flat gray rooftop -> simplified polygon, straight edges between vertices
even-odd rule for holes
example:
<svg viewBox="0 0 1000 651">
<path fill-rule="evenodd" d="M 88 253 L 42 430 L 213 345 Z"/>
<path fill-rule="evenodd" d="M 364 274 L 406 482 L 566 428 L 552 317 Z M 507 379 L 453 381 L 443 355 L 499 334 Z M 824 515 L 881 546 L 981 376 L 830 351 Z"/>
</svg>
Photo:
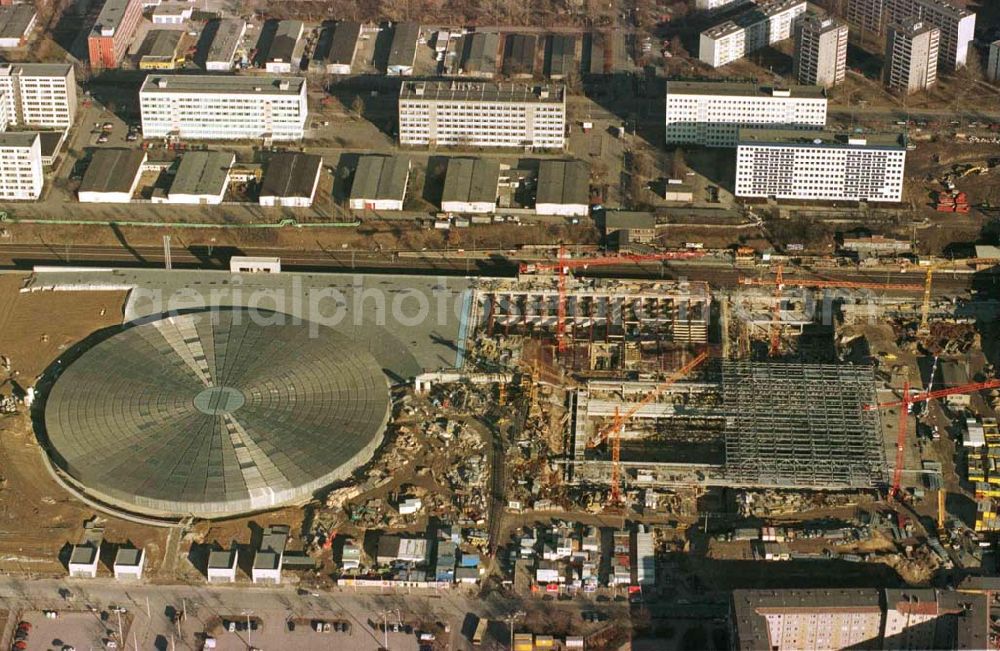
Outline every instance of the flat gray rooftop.
<svg viewBox="0 0 1000 651">
<path fill-rule="evenodd" d="M 93 151 L 92 158 L 83 177 L 80 187 L 78 192 L 128 192 L 131 188 L 133 182 L 138 174 L 146 155 L 142 150 L 118 148 L 100 148 Z"/>
<path fill-rule="evenodd" d="M 149 31 L 140 48 L 140 55 L 143 57 L 150 57 L 158 59 L 171 59 L 176 55 L 177 49 L 184 32 L 180 30 L 174 30 L 158 29 Z"/>
<path fill-rule="evenodd" d="M 93 34 L 100 35 L 103 29 L 117 30 L 125 16 L 126 10 L 130 4 L 130 0 L 106 0 L 93 27 Z"/>
<path fill-rule="evenodd" d="M 392 157 L 371 155 L 360 157 L 351 189 L 350 199 L 373 200 L 403 200 L 407 183 L 410 167 L 409 157 L 397 156 Z"/>
<path fill-rule="evenodd" d="M 18 75 L 24 77 L 65 77 L 72 72 L 72 65 L 60 63 L 0 63 L 0 76 Z"/>
<path fill-rule="evenodd" d="M 531 75 L 533 72 L 535 59 L 537 51 L 537 36 L 533 34 L 511 34 L 506 36 L 506 43 L 504 51 L 503 71 L 505 75 Z"/>
<path fill-rule="evenodd" d="M 905 150 L 905 137 L 900 133 L 857 134 L 844 132 L 797 130 L 793 129 L 755 128 L 745 127 L 739 129 L 739 145 L 782 145 L 836 147 L 856 149 L 892 149 Z"/>
<path fill-rule="evenodd" d="M 480 102 L 543 103 L 563 104 L 564 99 L 564 86 L 551 84 L 536 85 L 528 84 L 460 81 L 422 81 L 420 82 L 406 82 L 401 85 L 400 100 Z"/>
<path fill-rule="evenodd" d="M 572 35 L 550 35 L 547 62 L 547 75 L 554 77 L 563 77 L 576 70 L 576 37 Z"/>
<path fill-rule="evenodd" d="M 228 550 L 214 550 L 210 552 L 207 566 L 213 569 L 232 568 L 236 565 L 237 557 L 236 549 Z"/>
<path fill-rule="evenodd" d="M 0 134 L 0 147 L 31 147 L 36 140 L 40 140 L 37 132 L 5 132 Z"/>
<path fill-rule="evenodd" d="M 442 196 L 442 202 L 496 202 L 497 198 L 500 169 L 500 164 L 496 159 L 468 158 L 454 158 L 449 160 Z"/>
<path fill-rule="evenodd" d="M 230 170 L 235 160 L 235 156 L 232 152 L 192 151 L 183 154 L 168 194 L 201 195 L 217 196 L 223 193 L 226 186 Z"/>
<path fill-rule="evenodd" d="M 114 565 L 119 566 L 129 566 L 133 567 L 138 566 L 142 558 L 143 554 L 141 549 L 122 547 L 117 550 L 115 558 Z"/>
<path fill-rule="evenodd" d="M 90 290 L 128 290 L 129 294 L 124 316 L 125 322 L 157 315 L 169 310 L 205 306 L 257 305 L 328 326 L 350 338 L 356 348 L 369 351 L 394 383 L 408 381 L 421 372 L 453 368 L 461 364 L 465 354 L 465 339 L 469 334 L 472 299 L 472 282 L 469 278 L 413 275 L 330 273 L 231 274 L 227 271 L 201 271 L 176 268 L 170 272 L 160 269 L 83 270 L 39 272 L 30 279 L 27 289 Z M 421 302 L 426 302 L 430 313 L 423 319 L 413 318 Z M 400 309 L 392 309 L 394 300 Z"/>
<path fill-rule="evenodd" d="M 152 94 L 199 93 L 212 94 L 222 93 L 229 94 L 257 94 L 297 96 L 301 94 L 306 83 L 305 78 L 295 77 L 216 75 L 188 75 L 152 73 L 146 76 L 139 93 Z M 288 85 L 284 89 L 281 85 Z"/>
<path fill-rule="evenodd" d="M 34 20 L 37 12 L 33 4 L 16 4 L 10 5 L 0 6 L 0 38 L 19 38 L 25 35 L 26 30 Z"/>
<path fill-rule="evenodd" d="M 220 62 L 231 63 L 244 32 L 246 23 L 240 18 L 226 18 L 219 21 L 217 29 L 207 53 L 206 60 L 210 62 Z"/>
<path fill-rule="evenodd" d="M 772 97 L 776 91 L 789 91 L 791 98 L 826 98 L 826 90 L 819 86 L 797 85 L 783 86 L 779 88 L 747 82 L 680 81 L 668 80 L 666 84 L 666 95 L 708 95 L 762 97 Z"/>
<path fill-rule="evenodd" d="M 540 162 L 536 199 L 536 203 L 566 204 L 589 204 L 589 166 L 583 161 L 576 160 L 572 161 L 544 160 Z"/>
<path fill-rule="evenodd" d="M 270 159 L 264 173 L 259 192 L 260 196 L 293 197 L 312 197 L 316 182 L 322 163 L 322 156 L 295 152 L 278 152 Z"/>
</svg>

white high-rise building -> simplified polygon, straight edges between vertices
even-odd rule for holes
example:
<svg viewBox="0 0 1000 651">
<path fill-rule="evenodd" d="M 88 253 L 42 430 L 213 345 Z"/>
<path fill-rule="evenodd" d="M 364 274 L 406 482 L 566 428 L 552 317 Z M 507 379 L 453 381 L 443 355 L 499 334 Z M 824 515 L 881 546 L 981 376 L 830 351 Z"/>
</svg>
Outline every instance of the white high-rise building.
<svg viewBox="0 0 1000 651">
<path fill-rule="evenodd" d="M 939 67 L 945 70 L 953 70 L 965 66 L 970 45 L 974 38 L 976 14 L 964 7 L 956 5 L 948 0 L 847 0 L 846 17 L 852 26 L 881 34 L 887 33 L 890 24 L 912 17 L 940 28 Z"/>
<path fill-rule="evenodd" d="M 259 139 L 289 141 L 303 138 L 308 114 L 305 79 L 298 77 L 187 75 L 151 74 L 146 77 L 139 94 L 144 138 L 173 137 L 210 140 Z"/>
<path fill-rule="evenodd" d="M 985 73 L 986 78 L 992 82 L 1000 82 L 1000 39 L 990 44 L 988 53 L 987 66 Z"/>
<path fill-rule="evenodd" d="M 828 88 L 843 82 L 846 75 L 846 63 L 848 40 L 848 25 L 836 19 L 809 15 L 798 19 L 795 30 L 794 74 L 799 84 L 816 85 Z"/>
<path fill-rule="evenodd" d="M 885 61 L 885 81 L 888 88 L 895 92 L 906 95 L 930 88 L 937 82 L 937 76 L 940 30 L 936 27 L 913 17 L 892 23 L 886 40 Z"/>
<path fill-rule="evenodd" d="M 562 150 L 565 144 L 566 112 L 565 88 L 557 85 L 534 85 L 488 82 L 422 81 L 402 83 L 399 99 L 399 139 L 401 145 L 420 146 L 457 146 L 519 148 L 538 150 Z"/>
<path fill-rule="evenodd" d="M 735 196 L 800 200 L 839 201 L 899 202 L 902 197 L 906 151 L 905 140 L 901 134 L 858 135 L 818 131 L 744 128 L 740 130 L 737 160 Z"/>
<path fill-rule="evenodd" d="M 822 128 L 827 122 L 827 97 L 824 89 L 817 86 L 793 86 L 785 89 L 760 86 L 750 83 L 668 81 L 666 85 L 666 143 L 671 146 L 688 144 L 719 147 L 736 147 L 739 127 L 752 125 L 790 128 Z"/>
<path fill-rule="evenodd" d="M 6 108 L 9 124 L 18 126 L 67 128 L 72 125 L 76 111 L 76 86 L 73 66 L 69 64 L 31 63 L 1 63 L 0 68 L 0 88 Z"/>
<path fill-rule="evenodd" d="M 699 47 L 699 59 L 713 67 L 719 67 L 740 59 L 750 53 L 774 43 L 790 38 L 793 34 L 793 28 L 796 18 L 807 11 L 807 0 L 773 0 L 748 9 L 732 19 L 707 29 L 700 34 Z"/>
<path fill-rule="evenodd" d="M 10 133 L 0 133 L 0 200 L 25 201 L 34 201 L 40 197 L 43 187 L 43 174 L 40 139 L 40 135 L 35 132 L 12 132 Z"/>
</svg>

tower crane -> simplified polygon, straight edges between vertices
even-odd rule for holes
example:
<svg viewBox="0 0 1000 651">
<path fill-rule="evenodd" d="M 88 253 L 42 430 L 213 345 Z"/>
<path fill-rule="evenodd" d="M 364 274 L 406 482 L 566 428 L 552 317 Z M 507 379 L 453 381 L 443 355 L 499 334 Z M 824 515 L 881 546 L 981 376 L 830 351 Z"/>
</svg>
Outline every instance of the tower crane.
<svg viewBox="0 0 1000 651">
<path fill-rule="evenodd" d="M 587 441 L 587 448 L 594 448 L 611 438 L 612 448 L 612 465 L 611 502 L 617 505 L 621 502 L 620 481 L 621 477 L 620 456 L 621 435 L 626 423 L 642 409 L 652 403 L 669 387 L 681 379 L 706 360 L 709 356 L 708 351 L 703 351 L 653 388 L 642 400 L 634 404 L 623 414 L 616 408 L 612 424 L 599 432 Z"/>
<path fill-rule="evenodd" d="M 889 498 L 896 498 L 900 491 L 900 487 L 904 454 L 907 418 L 911 405 L 953 395 L 972 393 L 982 390 L 1000 387 L 1000 379 L 992 379 L 984 382 L 968 384 L 941 390 L 924 392 L 911 396 L 909 381 L 905 381 L 901 400 L 872 404 L 863 406 L 863 411 L 873 411 L 884 408 L 901 407 L 897 437 L 896 455 L 892 485 L 889 494 Z"/>
<path fill-rule="evenodd" d="M 773 316 L 770 331 L 770 356 L 775 357 L 779 354 L 780 342 L 781 310 L 781 294 L 785 286 L 791 286 L 813 288 L 839 288 L 907 291 L 920 291 L 925 288 L 918 284 L 899 284 L 810 279 L 785 279 L 782 264 L 778 264 L 775 269 L 775 275 L 773 280 L 758 278 L 741 277 L 737 280 L 740 285 L 774 287 L 774 297 Z"/>
<path fill-rule="evenodd" d="M 921 309 L 921 319 L 918 334 L 923 335 L 929 334 L 929 316 L 933 282 L 933 274 L 937 271 L 956 264 L 966 264 L 971 265 L 988 264 L 992 264 L 996 265 L 1000 264 L 1000 259 L 992 258 L 967 258 L 955 261 L 942 262 L 928 266 L 926 272 L 925 281 L 923 289 L 923 299 Z"/>
<path fill-rule="evenodd" d="M 519 268 L 521 273 L 549 272 L 558 272 L 557 328 L 556 332 L 558 351 L 564 353 L 568 346 L 566 338 L 567 282 L 571 270 L 599 266 L 610 266 L 633 262 L 638 263 L 650 261 L 692 259 L 705 256 L 706 252 L 702 250 L 689 250 L 637 255 L 623 255 L 586 258 L 570 258 L 564 246 L 560 248 L 557 261 L 553 263 L 522 263 Z"/>
</svg>

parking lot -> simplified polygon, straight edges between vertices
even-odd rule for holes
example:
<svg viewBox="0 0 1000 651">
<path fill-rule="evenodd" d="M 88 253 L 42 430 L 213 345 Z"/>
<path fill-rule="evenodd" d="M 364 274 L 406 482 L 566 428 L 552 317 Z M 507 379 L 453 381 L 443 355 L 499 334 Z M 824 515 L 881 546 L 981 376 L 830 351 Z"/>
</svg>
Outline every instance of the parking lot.
<svg viewBox="0 0 1000 651">
<path fill-rule="evenodd" d="M 72 647 L 79 651 L 89 651 L 93 649 L 116 648 L 106 642 L 117 637 L 117 615 L 109 613 L 108 621 L 103 623 L 99 614 L 88 612 L 62 612 L 54 619 L 47 618 L 40 610 L 22 613 L 19 621 L 26 621 L 32 626 L 25 640 L 25 651 L 64 651 Z M 127 628 L 127 621 L 122 620 L 123 632 Z"/>
<path fill-rule="evenodd" d="M 273 613 L 249 614 L 251 626 L 248 631 L 247 615 L 235 613 L 222 616 L 216 625 L 210 625 L 205 628 L 216 640 L 216 648 L 222 651 L 244 651 L 251 646 L 262 650 L 295 649 L 302 651 L 337 649 L 348 651 L 374 651 L 385 643 L 385 635 L 380 630 L 352 623 L 334 619 L 324 620 L 309 618 L 289 618 L 282 614 Z M 420 647 L 416 631 L 393 633 L 391 623 L 388 635 L 389 648 L 401 651 L 415 651 Z M 321 632 L 317 632 L 316 622 L 320 624 Z"/>
</svg>

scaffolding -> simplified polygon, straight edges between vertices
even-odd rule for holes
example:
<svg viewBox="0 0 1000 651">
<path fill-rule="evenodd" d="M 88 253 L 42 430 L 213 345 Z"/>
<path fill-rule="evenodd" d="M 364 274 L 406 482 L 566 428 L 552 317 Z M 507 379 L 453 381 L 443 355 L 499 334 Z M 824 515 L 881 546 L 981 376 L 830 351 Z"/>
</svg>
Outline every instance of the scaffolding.
<svg viewBox="0 0 1000 651">
<path fill-rule="evenodd" d="M 657 401 L 641 408 L 622 437 L 622 463 L 629 483 L 641 485 L 683 486 L 687 485 L 827 489 L 873 489 L 885 482 L 886 463 L 878 412 L 864 411 L 863 405 L 877 403 L 874 370 L 869 367 L 841 365 L 725 361 L 706 369 L 702 381 L 681 382 L 670 387 Z M 654 382 L 592 381 L 571 394 L 571 448 L 574 454 L 567 466 L 567 480 L 576 483 L 608 483 L 611 466 L 605 451 L 587 449 L 586 442 L 594 430 L 605 425 L 617 409 L 626 410 L 654 386 Z"/>
<path fill-rule="evenodd" d="M 864 405 L 877 403 L 874 368 L 861 366 L 818 364 L 756 363 L 728 361 L 723 363 L 722 396 L 727 418 L 725 445 L 727 478 L 734 483 L 759 486 L 828 488 L 875 488 L 885 482 L 886 463 L 878 413 L 863 410 Z"/>
</svg>

